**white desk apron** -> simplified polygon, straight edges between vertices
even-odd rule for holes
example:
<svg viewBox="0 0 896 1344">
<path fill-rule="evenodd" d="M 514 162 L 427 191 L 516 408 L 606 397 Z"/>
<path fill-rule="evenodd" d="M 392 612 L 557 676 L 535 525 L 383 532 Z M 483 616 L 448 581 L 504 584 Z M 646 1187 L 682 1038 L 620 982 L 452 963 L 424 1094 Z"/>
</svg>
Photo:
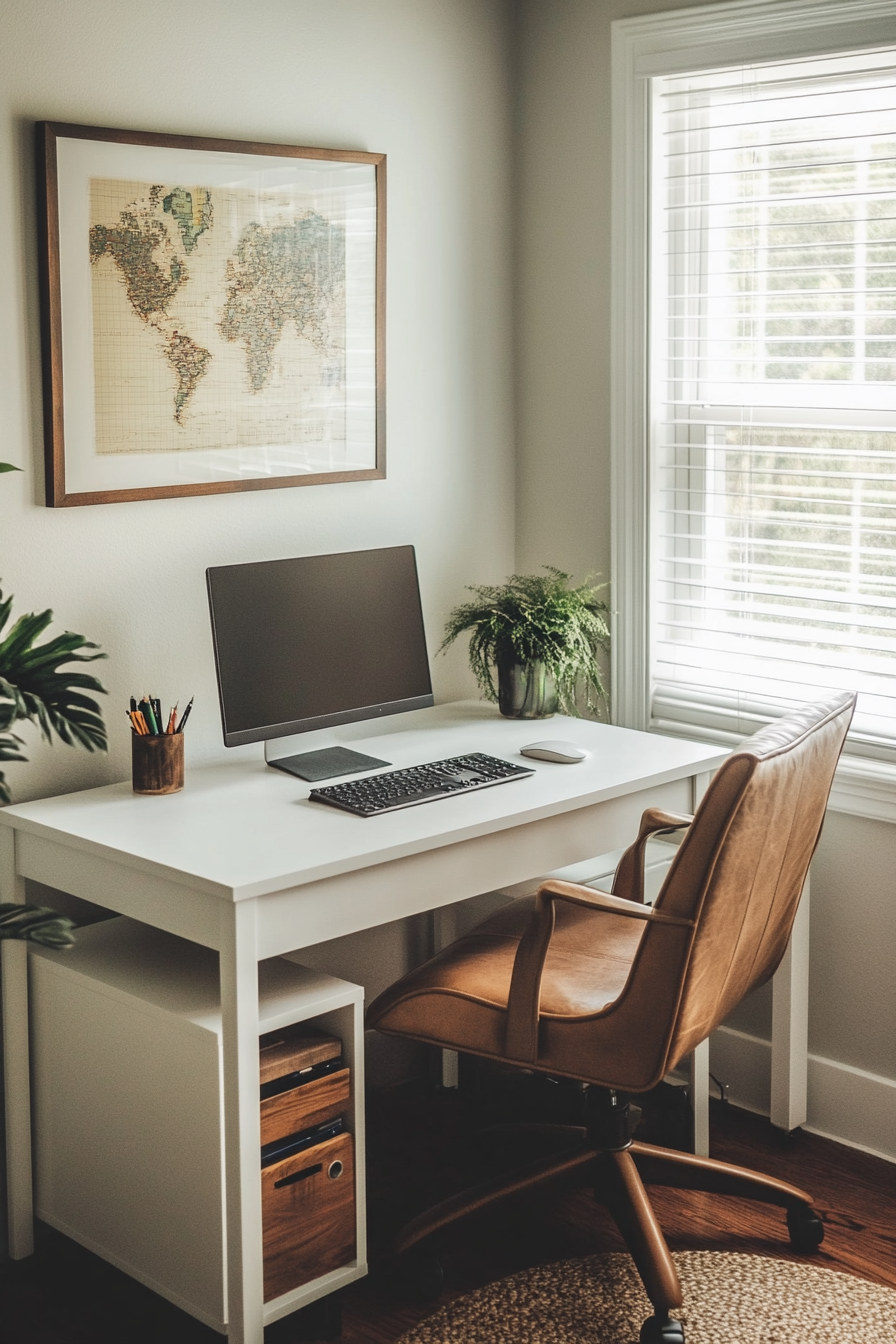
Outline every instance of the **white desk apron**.
<svg viewBox="0 0 896 1344">
<path fill-rule="evenodd" d="M 593 754 L 574 767 L 534 761 L 535 776 L 367 820 L 308 801 L 309 785 L 253 759 L 188 771 L 183 793 L 155 798 L 135 796 L 128 782 L 0 810 L 0 900 L 24 902 L 27 877 L 217 950 L 219 954 L 223 1034 L 229 1339 L 235 1344 L 263 1342 L 262 1234 L 259 1156 L 257 963 L 261 960 L 476 895 L 607 851 L 633 837 L 645 806 L 692 812 L 712 770 L 728 755 L 724 749 L 557 716 L 547 725 L 501 718 L 492 706 L 469 701 L 385 721 L 381 735 L 358 738 L 358 727 L 331 735 L 402 767 L 480 750 L 517 761 L 520 746 L 544 736 L 579 742 Z M 3 996 L 10 1246 L 14 1259 L 33 1250 L 28 1053 L 26 948 L 8 941 L 3 944 Z"/>
</svg>

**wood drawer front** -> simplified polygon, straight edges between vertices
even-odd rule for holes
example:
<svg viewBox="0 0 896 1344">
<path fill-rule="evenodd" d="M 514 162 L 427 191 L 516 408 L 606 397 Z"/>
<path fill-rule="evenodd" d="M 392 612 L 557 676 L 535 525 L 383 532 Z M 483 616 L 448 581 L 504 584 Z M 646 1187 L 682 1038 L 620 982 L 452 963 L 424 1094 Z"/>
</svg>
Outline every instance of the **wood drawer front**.
<svg viewBox="0 0 896 1344">
<path fill-rule="evenodd" d="M 353 1136 L 346 1132 L 262 1170 L 264 1297 L 265 1303 L 302 1284 L 350 1263 L 355 1255 L 355 1220 Z"/>
<path fill-rule="evenodd" d="M 291 1072 L 310 1067 L 340 1056 L 342 1052 L 342 1043 L 338 1038 L 309 1033 L 292 1035 L 288 1033 L 272 1033 L 260 1039 L 260 1083 L 265 1084 Z M 270 1039 L 275 1036 L 283 1039 Z"/>
<path fill-rule="evenodd" d="M 335 1119 L 348 1105 L 350 1098 L 350 1068 L 346 1068 L 327 1075 L 275 1096 L 262 1101 L 260 1108 L 262 1145 L 301 1131 L 330 1119 Z"/>
</svg>

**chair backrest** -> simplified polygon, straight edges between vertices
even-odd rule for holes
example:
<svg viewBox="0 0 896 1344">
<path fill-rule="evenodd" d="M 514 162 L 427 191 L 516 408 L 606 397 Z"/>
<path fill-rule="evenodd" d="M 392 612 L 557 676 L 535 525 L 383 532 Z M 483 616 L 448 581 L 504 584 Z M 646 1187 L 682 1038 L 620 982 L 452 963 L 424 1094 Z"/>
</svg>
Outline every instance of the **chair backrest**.
<svg viewBox="0 0 896 1344">
<path fill-rule="evenodd" d="M 807 707 L 761 730 L 734 752 L 716 773 L 670 868 L 655 905 L 658 910 L 696 920 L 696 930 L 687 961 L 668 1051 L 669 1067 L 704 1039 L 748 992 L 770 978 L 784 955 L 811 859 L 819 837 L 836 765 L 855 706 L 855 694 L 841 693 Z"/>
</svg>

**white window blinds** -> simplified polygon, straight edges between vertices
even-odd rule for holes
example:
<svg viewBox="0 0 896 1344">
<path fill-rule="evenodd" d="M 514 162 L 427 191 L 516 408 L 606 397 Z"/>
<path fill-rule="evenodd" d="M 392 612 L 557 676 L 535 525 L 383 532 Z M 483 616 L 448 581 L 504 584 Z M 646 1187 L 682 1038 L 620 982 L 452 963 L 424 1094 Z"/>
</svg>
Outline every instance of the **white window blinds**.
<svg viewBox="0 0 896 1344">
<path fill-rule="evenodd" d="M 651 616 L 652 724 L 673 732 L 701 725 L 710 735 L 742 735 L 791 704 L 836 687 L 860 691 L 852 749 L 891 757 L 896 741 L 896 51 L 764 65 L 653 80 L 651 316 Z"/>
</svg>

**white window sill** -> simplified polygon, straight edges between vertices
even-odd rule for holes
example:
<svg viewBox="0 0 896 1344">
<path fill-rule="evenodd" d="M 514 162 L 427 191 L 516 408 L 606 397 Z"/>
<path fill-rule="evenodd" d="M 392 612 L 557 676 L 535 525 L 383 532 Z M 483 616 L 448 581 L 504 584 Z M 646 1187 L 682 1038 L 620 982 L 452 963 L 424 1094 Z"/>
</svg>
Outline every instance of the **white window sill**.
<svg viewBox="0 0 896 1344">
<path fill-rule="evenodd" d="M 839 762 L 828 804 L 829 810 L 868 818 L 896 823 L 896 765 L 882 760 L 843 753 Z M 708 730 L 702 725 L 665 722 L 651 726 L 649 730 L 668 736 L 684 737 L 699 742 L 725 744 L 735 749 L 742 739 L 721 730 Z"/>
<path fill-rule="evenodd" d="M 885 821 L 896 822 L 896 766 L 880 760 L 856 756 L 844 755 L 839 763 L 829 801 L 829 808 L 834 811 Z"/>
</svg>

